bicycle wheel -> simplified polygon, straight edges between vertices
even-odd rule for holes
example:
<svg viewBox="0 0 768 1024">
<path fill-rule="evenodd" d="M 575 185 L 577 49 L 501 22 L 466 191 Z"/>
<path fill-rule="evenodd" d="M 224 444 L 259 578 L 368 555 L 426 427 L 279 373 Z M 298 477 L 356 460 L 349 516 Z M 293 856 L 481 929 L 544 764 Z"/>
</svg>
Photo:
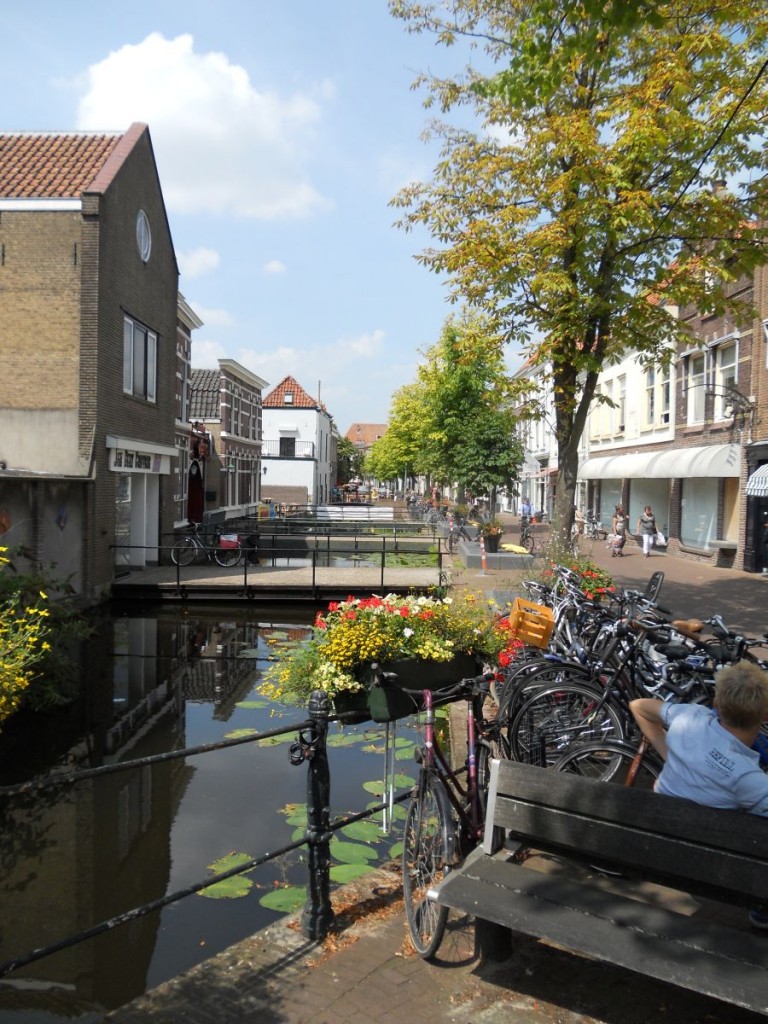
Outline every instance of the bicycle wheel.
<svg viewBox="0 0 768 1024">
<path fill-rule="evenodd" d="M 442 782 L 431 773 L 423 772 L 407 812 L 403 840 L 402 872 L 405 915 L 410 938 L 416 952 L 426 959 L 430 959 L 438 949 L 443 936 L 449 909 L 427 898 L 427 891 L 441 880 L 449 870 L 452 862 L 455 833 L 448 798 Z"/>
<path fill-rule="evenodd" d="M 526 534 L 521 540 L 521 545 L 529 554 L 533 554 L 535 544 L 533 534 Z"/>
<path fill-rule="evenodd" d="M 663 768 L 663 761 L 653 750 L 646 750 L 640 759 L 634 774 L 632 774 L 638 752 L 635 746 L 630 743 L 606 740 L 573 745 L 554 765 L 555 770 L 564 771 L 597 781 L 608 782 L 651 791 Z"/>
<path fill-rule="evenodd" d="M 194 562 L 197 556 L 198 546 L 192 537 L 184 537 L 177 541 L 171 549 L 171 558 L 174 564 L 182 566 L 187 566 Z"/>
<path fill-rule="evenodd" d="M 610 700 L 600 688 L 586 684 L 571 683 L 535 692 L 522 705 L 510 724 L 508 736 L 512 760 L 549 767 L 577 742 L 626 738 L 621 709 Z"/>
<path fill-rule="evenodd" d="M 240 560 L 242 553 L 242 549 L 238 543 L 238 546 L 226 548 L 217 546 L 214 550 L 214 557 L 216 562 L 223 567 L 231 567 L 237 565 Z"/>
</svg>

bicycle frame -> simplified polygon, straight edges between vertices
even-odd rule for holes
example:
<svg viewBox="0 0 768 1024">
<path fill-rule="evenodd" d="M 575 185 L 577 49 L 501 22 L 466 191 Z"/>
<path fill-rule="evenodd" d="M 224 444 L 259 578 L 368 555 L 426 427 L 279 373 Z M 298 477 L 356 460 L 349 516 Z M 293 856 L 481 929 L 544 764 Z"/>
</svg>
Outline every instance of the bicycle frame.
<svg viewBox="0 0 768 1024">
<path fill-rule="evenodd" d="M 484 826 L 484 809 L 481 805 L 478 777 L 477 751 L 478 747 L 478 724 L 483 723 L 482 710 L 485 694 L 473 687 L 472 693 L 467 697 L 466 730 L 467 741 L 466 784 L 462 785 L 458 772 L 452 768 L 440 745 L 435 728 L 435 708 L 432 690 L 421 691 L 424 707 L 424 744 L 422 762 L 422 771 L 435 773 L 442 781 L 447 796 L 457 816 L 461 833 L 469 837 L 475 844 L 481 840 Z"/>
</svg>

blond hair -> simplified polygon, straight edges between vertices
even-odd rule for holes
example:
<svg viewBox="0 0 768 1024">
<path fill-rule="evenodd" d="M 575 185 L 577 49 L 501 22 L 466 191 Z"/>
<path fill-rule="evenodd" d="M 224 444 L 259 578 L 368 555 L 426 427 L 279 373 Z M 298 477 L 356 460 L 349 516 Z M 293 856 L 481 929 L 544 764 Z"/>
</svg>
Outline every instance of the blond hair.
<svg viewBox="0 0 768 1024">
<path fill-rule="evenodd" d="M 715 688 L 715 705 L 724 724 L 733 728 L 747 729 L 756 727 L 768 719 L 768 673 L 757 665 L 746 661 L 741 661 L 724 668 L 717 674 Z"/>
</svg>

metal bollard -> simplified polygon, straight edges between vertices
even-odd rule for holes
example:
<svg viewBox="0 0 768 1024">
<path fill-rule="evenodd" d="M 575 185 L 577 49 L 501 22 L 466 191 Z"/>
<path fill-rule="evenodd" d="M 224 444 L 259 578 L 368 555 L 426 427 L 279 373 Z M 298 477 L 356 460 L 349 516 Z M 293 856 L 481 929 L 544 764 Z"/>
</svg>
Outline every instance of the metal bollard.
<svg viewBox="0 0 768 1024">
<path fill-rule="evenodd" d="M 301 919 L 301 932 L 309 940 L 320 940 L 326 936 L 334 921 L 334 915 L 330 900 L 330 857 L 329 842 L 332 834 L 329 830 L 330 818 L 330 774 L 327 756 L 326 742 L 330 709 L 330 701 L 325 691 L 317 690 L 310 697 L 308 711 L 313 724 L 312 736 L 305 748 L 305 757 L 308 762 L 307 796 L 308 881 L 306 902 Z"/>
</svg>

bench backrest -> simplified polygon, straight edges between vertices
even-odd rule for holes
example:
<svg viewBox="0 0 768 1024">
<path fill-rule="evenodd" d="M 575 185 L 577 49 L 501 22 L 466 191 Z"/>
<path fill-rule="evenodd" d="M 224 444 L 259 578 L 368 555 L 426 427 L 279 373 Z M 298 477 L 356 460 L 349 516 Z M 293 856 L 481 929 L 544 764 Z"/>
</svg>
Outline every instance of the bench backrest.
<svg viewBox="0 0 768 1024">
<path fill-rule="evenodd" d="M 508 831 L 527 846 L 616 865 L 630 874 L 701 895 L 747 906 L 768 900 L 768 819 L 747 812 L 713 809 L 684 800 L 515 762 L 494 760 L 492 766 L 484 842 L 486 853 L 494 853 L 495 826 Z"/>
</svg>

